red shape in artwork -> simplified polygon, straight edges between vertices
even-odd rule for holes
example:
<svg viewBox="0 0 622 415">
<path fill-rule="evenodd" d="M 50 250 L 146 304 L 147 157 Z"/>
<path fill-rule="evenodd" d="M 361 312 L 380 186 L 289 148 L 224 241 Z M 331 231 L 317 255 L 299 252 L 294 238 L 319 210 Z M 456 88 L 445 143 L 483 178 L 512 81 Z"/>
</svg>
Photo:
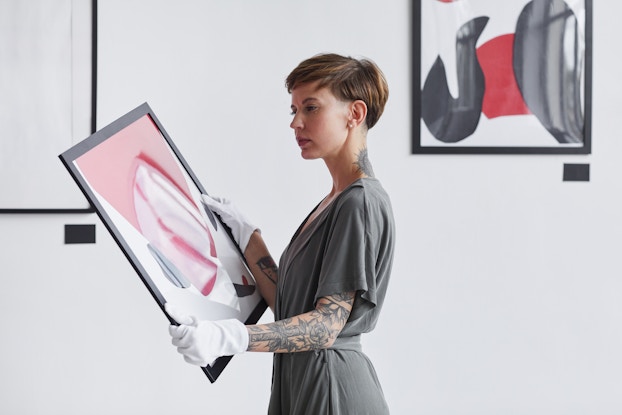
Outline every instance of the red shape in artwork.
<svg viewBox="0 0 622 415">
<path fill-rule="evenodd" d="M 485 92 L 482 107 L 482 111 L 488 119 L 502 116 L 529 114 L 531 113 L 524 100 L 516 82 L 513 69 L 513 50 L 514 34 L 506 34 L 494 38 L 485 43 L 477 49 L 477 55 L 485 77 Z"/>
</svg>

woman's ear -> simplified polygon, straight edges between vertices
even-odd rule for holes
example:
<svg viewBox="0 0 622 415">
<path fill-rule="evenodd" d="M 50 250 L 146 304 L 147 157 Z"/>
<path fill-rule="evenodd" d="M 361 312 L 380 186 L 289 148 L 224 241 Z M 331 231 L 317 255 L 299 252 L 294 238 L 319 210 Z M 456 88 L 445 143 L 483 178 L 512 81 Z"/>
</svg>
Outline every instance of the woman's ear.
<svg viewBox="0 0 622 415">
<path fill-rule="evenodd" d="M 366 119 L 367 111 L 367 106 L 364 101 L 360 100 L 356 100 L 351 103 L 350 121 L 354 127 L 365 123 Z"/>
</svg>

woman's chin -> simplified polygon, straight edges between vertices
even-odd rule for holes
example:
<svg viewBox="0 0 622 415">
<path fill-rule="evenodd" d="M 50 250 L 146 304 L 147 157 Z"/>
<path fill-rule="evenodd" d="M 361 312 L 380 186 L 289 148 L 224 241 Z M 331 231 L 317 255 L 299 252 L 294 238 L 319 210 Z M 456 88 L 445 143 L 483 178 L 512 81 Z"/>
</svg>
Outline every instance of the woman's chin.
<svg viewBox="0 0 622 415">
<path fill-rule="evenodd" d="M 317 154 L 315 154 L 309 151 L 303 150 L 301 150 L 301 157 L 306 160 L 314 160 L 318 158 Z"/>
</svg>

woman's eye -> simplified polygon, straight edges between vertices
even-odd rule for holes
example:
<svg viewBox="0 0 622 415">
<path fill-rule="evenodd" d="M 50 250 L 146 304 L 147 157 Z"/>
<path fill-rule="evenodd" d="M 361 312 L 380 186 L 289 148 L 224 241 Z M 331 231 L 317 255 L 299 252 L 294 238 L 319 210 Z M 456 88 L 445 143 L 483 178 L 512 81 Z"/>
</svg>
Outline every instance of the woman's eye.
<svg viewBox="0 0 622 415">
<path fill-rule="evenodd" d="M 308 105 L 303 108 L 304 110 L 304 112 L 308 113 L 317 111 L 319 109 L 318 106 L 314 105 Z M 297 110 L 296 109 L 292 109 L 290 113 L 291 116 L 295 116 L 297 114 Z"/>
</svg>

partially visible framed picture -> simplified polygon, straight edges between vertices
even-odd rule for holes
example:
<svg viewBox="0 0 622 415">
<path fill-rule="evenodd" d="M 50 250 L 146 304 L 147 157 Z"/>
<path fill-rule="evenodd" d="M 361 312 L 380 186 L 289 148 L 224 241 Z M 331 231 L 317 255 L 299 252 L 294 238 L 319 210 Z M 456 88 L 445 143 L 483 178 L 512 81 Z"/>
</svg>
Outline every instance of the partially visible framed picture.
<svg viewBox="0 0 622 415">
<path fill-rule="evenodd" d="M 228 229 L 202 201 L 201 194 L 207 193 L 162 126 L 149 105 L 145 103 L 120 118 L 64 152 L 59 157 L 132 265 L 161 309 L 167 302 L 199 318 L 213 320 L 235 318 L 247 324 L 257 323 L 267 306 L 256 288 L 255 281 Z M 202 369 L 211 382 L 215 381 L 232 357 L 222 357 Z"/>
<path fill-rule="evenodd" d="M 592 8 L 592 0 L 519 0 L 513 1 L 483 0 L 415 0 L 412 6 L 413 32 L 413 107 L 412 153 L 501 154 L 589 154 L 591 150 Z"/>
<path fill-rule="evenodd" d="M 78 188 L 66 180 L 67 174 L 56 158 L 59 153 L 95 132 L 96 92 L 97 0 L 1 0 L 0 5 L 0 126 L 2 133 L 0 144 L 0 213 L 88 213 L 95 212 Z"/>
</svg>

